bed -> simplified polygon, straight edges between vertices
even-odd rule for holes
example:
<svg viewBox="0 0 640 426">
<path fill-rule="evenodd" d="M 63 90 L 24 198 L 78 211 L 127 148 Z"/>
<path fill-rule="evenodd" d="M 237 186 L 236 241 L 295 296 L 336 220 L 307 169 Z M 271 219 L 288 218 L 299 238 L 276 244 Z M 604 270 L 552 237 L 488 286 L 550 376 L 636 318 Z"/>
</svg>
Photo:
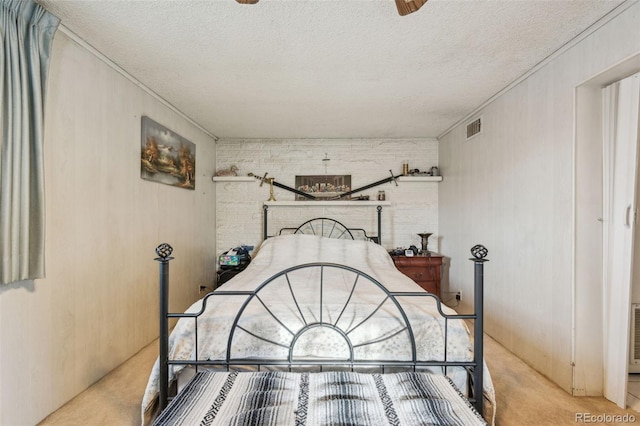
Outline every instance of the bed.
<svg viewBox="0 0 640 426">
<path fill-rule="evenodd" d="M 264 240 L 248 267 L 222 287 L 208 294 L 181 314 L 168 313 L 167 303 L 170 245 L 161 245 L 156 249 L 160 266 L 160 355 L 151 373 L 142 404 L 143 423 L 150 423 L 153 411 L 162 411 L 155 424 L 420 424 L 484 424 L 485 401 L 495 412 L 495 401 L 491 379 L 482 357 L 482 270 L 486 248 L 475 247 L 476 314 L 458 315 L 397 270 L 387 252 L 369 239 L 327 238 L 323 233 L 287 232 Z M 179 388 L 178 395 L 168 405 L 171 384 Z M 470 336 L 465 320 L 474 320 L 474 340 Z M 173 317 L 179 320 L 169 336 L 168 323 Z"/>
</svg>

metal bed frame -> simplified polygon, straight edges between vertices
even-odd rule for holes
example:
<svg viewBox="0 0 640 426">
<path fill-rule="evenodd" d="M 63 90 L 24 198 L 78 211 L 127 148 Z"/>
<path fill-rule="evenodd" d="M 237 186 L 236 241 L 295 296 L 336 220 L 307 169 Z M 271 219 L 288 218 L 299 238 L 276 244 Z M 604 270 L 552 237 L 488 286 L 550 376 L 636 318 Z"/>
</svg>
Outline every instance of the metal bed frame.
<svg viewBox="0 0 640 426">
<path fill-rule="evenodd" d="M 435 294 L 420 292 L 390 292 L 384 285 L 365 273 L 348 266 L 330 263 L 309 263 L 292 267 L 277 273 L 259 285 L 252 291 L 230 291 L 218 290 L 203 297 L 202 309 L 196 313 L 168 313 L 169 278 L 169 262 L 173 259 L 171 246 L 163 243 L 155 249 L 158 256 L 155 260 L 159 262 L 160 308 L 160 329 L 159 348 L 160 380 L 159 403 L 161 411 L 168 405 L 169 365 L 212 366 L 222 367 L 227 370 L 240 366 L 277 366 L 284 368 L 320 366 L 351 368 L 362 366 L 378 366 L 384 371 L 384 367 L 398 367 L 413 370 L 423 367 L 442 367 L 446 373 L 446 367 L 463 367 L 467 370 L 469 400 L 479 413 L 483 415 L 483 265 L 487 260 L 487 249 L 480 245 L 472 247 L 474 267 L 474 314 L 450 314 L 443 313 L 440 300 Z M 393 335 L 360 345 L 379 343 L 406 332 L 411 349 L 411 361 L 356 359 L 353 352 L 357 346 L 351 342 L 349 334 L 371 318 L 387 301 L 392 303 L 403 322 L 403 328 Z M 234 357 L 232 341 L 235 335 L 240 329 L 269 344 L 285 346 L 264 336 L 258 336 L 238 325 L 246 308 L 254 300 L 262 304 L 270 315 L 288 330 L 291 336 L 288 356 L 284 359 L 259 359 Z M 246 296 L 236 316 L 228 337 L 226 357 L 222 360 L 198 360 L 197 335 L 198 317 L 204 313 L 209 297 Z M 444 320 L 445 327 L 444 360 L 418 360 L 413 329 L 405 311 L 399 301 L 400 297 L 431 297 L 436 300 L 437 309 Z M 299 337 L 308 330 L 319 327 L 330 329 L 342 336 L 348 345 L 350 356 L 346 359 L 323 360 L 306 358 L 296 359 L 292 351 Z M 292 330 L 286 327 L 260 298 L 262 291 L 279 279 L 286 280 L 290 293 L 305 324 L 301 330 Z M 322 280 L 326 272 L 335 269 L 354 274 L 351 292 L 337 320 L 330 322 L 322 318 L 322 305 L 327 286 Z M 320 320 L 307 321 L 299 306 L 291 282 L 293 274 L 306 268 L 319 268 Z M 173 318 L 192 318 L 195 322 L 196 360 L 172 360 L 168 359 L 169 321 Z M 385 296 L 377 306 L 372 305 L 370 314 L 358 324 L 351 326 L 346 330 L 338 326 L 339 320 L 349 304 L 356 285 L 364 283 L 380 290 Z M 474 320 L 473 361 L 447 361 L 447 331 L 450 320 Z"/>
<path fill-rule="evenodd" d="M 322 217 L 311 219 L 296 228 L 281 228 L 278 235 L 285 233 L 315 234 L 331 238 L 356 239 L 353 234 L 361 232 L 365 239 L 366 239 L 381 245 L 381 234 L 382 236 L 381 224 L 382 206 L 376 206 L 377 214 L 377 236 L 368 236 L 365 230 L 361 228 L 348 228 L 343 224 L 336 220 L 330 218 Z M 263 240 L 269 239 L 268 230 L 268 217 L 269 205 L 263 205 Z"/>
<path fill-rule="evenodd" d="M 380 245 L 378 236 L 369 236 L 365 230 L 361 228 L 348 228 L 343 224 L 335 219 L 324 217 L 318 217 L 307 221 L 301 225 L 295 228 L 281 228 L 277 235 L 294 234 L 304 234 L 317 235 L 335 239 L 348 239 L 355 240 L 360 239 L 370 241 Z"/>
</svg>

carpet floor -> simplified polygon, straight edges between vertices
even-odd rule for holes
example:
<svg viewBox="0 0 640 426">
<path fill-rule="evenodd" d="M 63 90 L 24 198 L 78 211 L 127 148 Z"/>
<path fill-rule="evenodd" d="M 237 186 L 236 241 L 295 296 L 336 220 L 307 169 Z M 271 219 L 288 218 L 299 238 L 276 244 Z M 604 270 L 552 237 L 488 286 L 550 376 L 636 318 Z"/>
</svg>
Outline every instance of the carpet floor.
<svg viewBox="0 0 640 426">
<path fill-rule="evenodd" d="M 600 418 L 629 414 L 636 418 L 636 422 L 640 422 L 640 413 L 629 409 L 623 410 L 602 397 L 573 397 L 531 368 L 499 344 L 489 336 L 485 336 L 485 358 L 493 379 L 496 392 L 497 404 L 496 426 L 551 426 L 572 425 L 588 422 L 579 420 L 581 415 L 584 420 L 589 415 L 590 424 L 596 425 L 621 424 L 618 422 L 596 422 Z M 157 356 L 157 341 L 148 346 L 102 379 L 42 421 L 41 426 L 72 426 L 76 425 L 107 426 L 127 426 L 140 424 L 140 403 L 148 378 L 149 373 Z"/>
</svg>

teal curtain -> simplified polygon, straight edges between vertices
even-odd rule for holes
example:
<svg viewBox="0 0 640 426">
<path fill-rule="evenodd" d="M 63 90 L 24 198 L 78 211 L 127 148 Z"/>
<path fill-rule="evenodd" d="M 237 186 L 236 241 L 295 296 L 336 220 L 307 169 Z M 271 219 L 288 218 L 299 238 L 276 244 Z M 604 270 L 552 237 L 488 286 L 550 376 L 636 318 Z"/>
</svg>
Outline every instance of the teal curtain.
<svg viewBox="0 0 640 426">
<path fill-rule="evenodd" d="M 44 277 L 44 185 L 43 140 L 44 102 L 49 59 L 53 38 L 60 20 L 31 0 L 0 0 L 0 187 L 0 284 Z"/>
</svg>

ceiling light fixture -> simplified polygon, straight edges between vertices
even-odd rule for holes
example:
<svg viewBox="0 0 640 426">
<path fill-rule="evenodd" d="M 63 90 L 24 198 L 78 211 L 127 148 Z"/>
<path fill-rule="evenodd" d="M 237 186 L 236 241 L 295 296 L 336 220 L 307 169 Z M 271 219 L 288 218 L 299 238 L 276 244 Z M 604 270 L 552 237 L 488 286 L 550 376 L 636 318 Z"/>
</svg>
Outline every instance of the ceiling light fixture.
<svg viewBox="0 0 640 426">
<path fill-rule="evenodd" d="M 259 0 L 236 0 L 238 3 L 243 4 L 254 4 L 258 3 Z"/>
<path fill-rule="evenodd" d="M 398 13 L 402 16 L 407 15 L 416 11 L 425 4 L 428 0 L 395 0 L 396 5 L 398 10 Z"/>
</svg>

